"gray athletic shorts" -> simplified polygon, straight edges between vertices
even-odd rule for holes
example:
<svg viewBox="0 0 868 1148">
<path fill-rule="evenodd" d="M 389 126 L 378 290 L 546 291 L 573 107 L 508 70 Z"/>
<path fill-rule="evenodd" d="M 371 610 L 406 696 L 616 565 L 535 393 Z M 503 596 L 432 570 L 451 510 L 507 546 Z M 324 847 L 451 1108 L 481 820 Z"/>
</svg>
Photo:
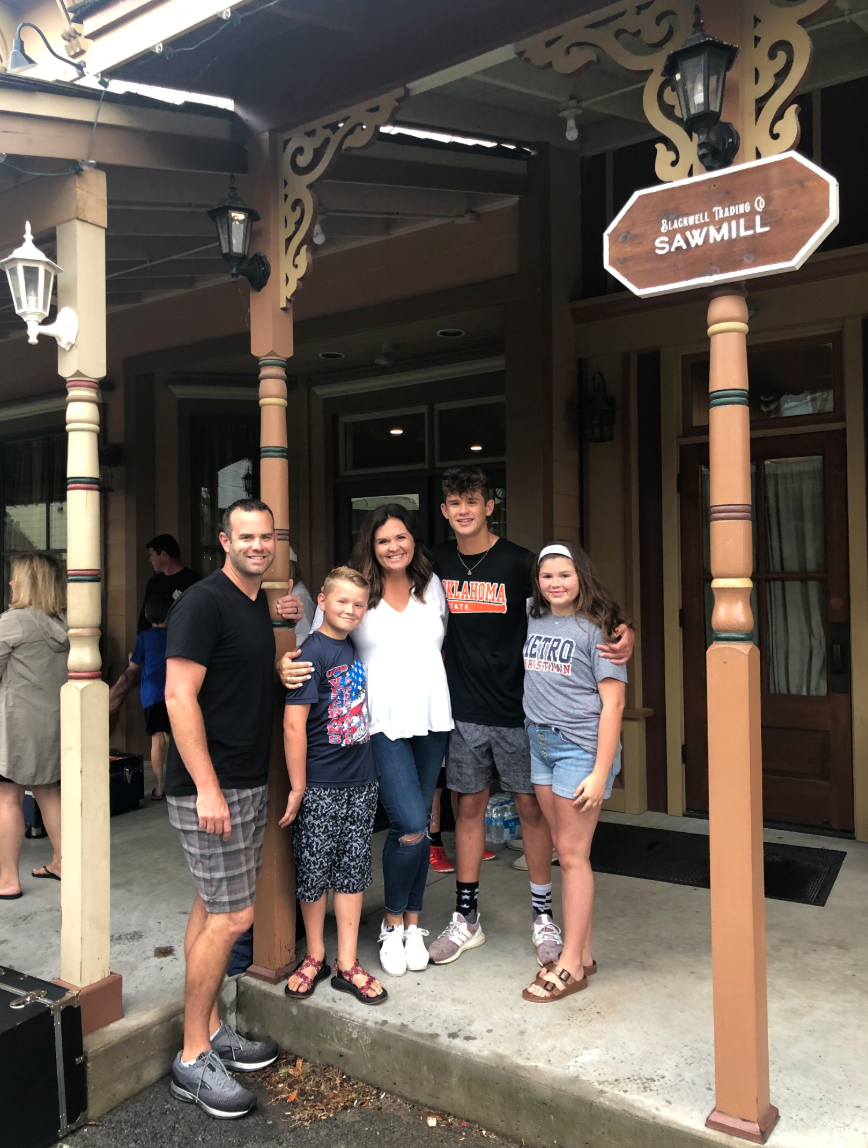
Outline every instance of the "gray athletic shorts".
<svg viewBox="0 0 868 1148">
<path fill-rule="evenodd" d="M 222 791 L 230 812 L 231 829 L 229 840 L 224 842 L 222 836 L 207 833 L 199 827 L 196 796 L 167 797 L 169 821 L 176 829 L 197 890 L 208 913 L 238 912 L 254 905 L 256 881 L 261 874 L 263 840 L 268 810 L 268 790 L 266 785 L 251 789 L 229 789 Z"/>
<path fill-rule="evenodd" d="M 499 779 L 501 789 L 509 793 L 532 794 L 534 789 L 531 779 L 530 746 L 525 728 L 487 726 L 456 721 L 454 729 L 450 732 L 446 760 L 446 777 L 448 788 L 459 793 L 476 793 L 495 785 Z"/>
</svg>

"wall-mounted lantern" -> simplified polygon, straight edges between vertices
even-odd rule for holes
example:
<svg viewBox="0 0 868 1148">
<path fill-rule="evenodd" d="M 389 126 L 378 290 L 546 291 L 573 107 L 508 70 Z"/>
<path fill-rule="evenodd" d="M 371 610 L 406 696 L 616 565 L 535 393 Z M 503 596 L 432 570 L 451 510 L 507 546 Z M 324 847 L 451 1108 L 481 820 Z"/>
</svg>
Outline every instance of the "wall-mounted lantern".
<svg viewBox="0 0 868 1148">
<path fill-rule="evenodd" d="M 16 313 L 26 322 L 29 343 L 37 344 L 39 334 L 53 336 L 62 350 L 69 351 L 73 346 L 77 337 L 79 325 L 78 317 L 71 308 L 65 307 L 59 310 L 54 324 L 47 326 L 39 325 L 49 315 L 55 275 L 63 270 L 35 246 L 32 239 L 31 226 L 27 221 L 24 243 L 9 256 L 0 262 L 0 268 L 6 272 Z"/>
<path fill-rule="evenodd" d="M 583 441 L 597 443 L 613 441 L 617 414 L 617 402 L 615 397 L 607 395 L 605 378 L 601 371 L 595 371 L 591 377 L 590 383 L 583 394 L 581 408 L 581 429 Z"/>
<path fill-rule="evenodd" d="M 237 284 L 239 275 L 244 275 L 254 290 L 261 291 L 267 283 L 270 276 L 271 267 L 267 257 L 259 252 L 248 258 L 252 224 L 260 220 L 259 212 L 247 205 L 239 195 L 233 181 L 226 197 L 206 213 L 215 224 L 222 258 L 230 265 L 232 282 Z"/>
<path fill-rule="evenodd" d="M 721 120 L 726 78 L 740 49 L 705 33 L 699 5 L 696 5 L 693 33 L 680 48 L 670 53 L 663 66 L 662 75 L 673 80 L 682 118 L 688 133 L 696 136 L 698 157 L 707 171 L 715 171 L 727 167 L 733 162 L 740 145 L 739 135 L 732 124 Z"/>
</svg>

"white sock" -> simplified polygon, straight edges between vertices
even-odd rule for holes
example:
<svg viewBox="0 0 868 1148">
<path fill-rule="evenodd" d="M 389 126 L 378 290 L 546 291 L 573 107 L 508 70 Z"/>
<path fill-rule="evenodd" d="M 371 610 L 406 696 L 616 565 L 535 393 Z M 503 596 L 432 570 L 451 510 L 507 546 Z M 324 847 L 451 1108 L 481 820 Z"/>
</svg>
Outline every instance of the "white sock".
<svg viewBox="0 0 868 1148">
<path fill-rule="evenodd" d="M 182 1066 L 187 1067 L 192 1067 L 195 1063 L 197 1058 L 194 1058 L 194 1060 L 188 1062 L 188 1061 L 181 1060 Z"/>
<path fill-rule="evenodd" d="M 220 1031 L 220 1028 L 222 1028 L 222 1023 L 215 1032 L 211 1034 L 211 1035 L 209 1039 L 213 1042 L 213 1041 Z"/>
</svg>

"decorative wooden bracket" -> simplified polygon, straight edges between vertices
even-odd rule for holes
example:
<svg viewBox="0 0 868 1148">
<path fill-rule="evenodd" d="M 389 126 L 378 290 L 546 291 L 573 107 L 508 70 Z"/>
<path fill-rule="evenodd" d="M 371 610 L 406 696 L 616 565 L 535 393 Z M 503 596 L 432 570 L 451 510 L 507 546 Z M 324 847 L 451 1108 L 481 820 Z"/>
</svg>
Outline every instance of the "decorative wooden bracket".
<svg viewBox="0 0 868 1148">
<path fill-rule="evenodd" d="M 643 97 L 644 110 L 650 124 L 664 135 L 668 143 L 657 143 L 656 175 L 663 181 L 673 181 L 701 172 L 694 142 L 682 125 L 672 82 L 662 77 L 662 66 L 668 54 L 688 37 L 693 22 L 694 0 L 652 0 L 644 3 L 614 4 L 516 44 L 517 54 L 538 67 L 551 67 L 563 75 L 573 75 L 598 62 L 603 53 L 626 69 L 649 73 Z M 741 53 L 750 56 L 750 65 L 742 71 L 753 76 L 753 117 L 746 118 L 753 123 L 742 136 L 743 161 L 777 154 L 795 146 L 799 139 L 798 108 L 790 103 L 809 67 L 812 43 L 803 25 L 835 0 L 788 0 L 784 6 L 774 0 L 744 0 L 747 11 L 744 26 L 753 29 L 752 41 L 740 44 Z"/>
<path fill-rule="evenodd" d="M 368 146 L 376 139 L 378 129 L 388 123 L 406 93 L 405 88 L 398 88 L 378 98 L 355 106 L 348 110 L 294 129 L 278 137 L 281 189 L 281 307 L 287 308 L 310 263 L 307 240 L 316 223 L 317 207 L 312 185 L 322 178 L 343 150 Z"/>
</svg>

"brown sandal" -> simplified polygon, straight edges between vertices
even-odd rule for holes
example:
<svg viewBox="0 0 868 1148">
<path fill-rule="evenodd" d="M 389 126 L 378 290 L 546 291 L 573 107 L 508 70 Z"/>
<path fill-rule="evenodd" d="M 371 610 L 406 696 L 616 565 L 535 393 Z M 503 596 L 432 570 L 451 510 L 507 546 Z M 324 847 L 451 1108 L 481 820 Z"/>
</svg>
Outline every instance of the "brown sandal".
<svg viewBox="0 0 868 1148">
<path fill-rule="evenodd" d="M 367 995 L 375 980 L 373 976 L 362 969 L 357 959 L 349 970 L 340 970 L 336 961 L 334 967 L 334 974 L 331 980 L 332 987 L 339 991 L 348 992 L 363 1004 L 368 1005 L 378 1005 L 384 1002 L 388 997 L 387 991 L 383 987 L 377 995 L 372 997 Z M 352 978 L 359 975 L 367 977 L 365 983 L 359 986 L 354 983 Z"/>
<path fill-rule="evenodd" d="M 303 990 L 299 989 L 290 989 L 288 980 L 284 990 L 286 996 L 298 999 L 306 999 L 312 996 L 318 983 L 329 976 L 329 970 L 326 956 L 321 960 L 317 960 L 308 954 L 290 975 L 289 979 L 296 975 L 305 987 Z M 304 970 L 308 970 L 315 975 L 309 976 Z"/>
<path fill-rule="evenodd" d="M 587 977 L 583 976 L 581 980 L 577 980 L 565 968 L 556 965 L 543 969 L 532 984 L 541 988 L 549 995 L 542 997 L 530 992 L 531 985 L 522 992 L 523 999 L 532 1003 L 549 1003 L 560 1000 L 575 993 L 587 988 Z"/>
</svg>

